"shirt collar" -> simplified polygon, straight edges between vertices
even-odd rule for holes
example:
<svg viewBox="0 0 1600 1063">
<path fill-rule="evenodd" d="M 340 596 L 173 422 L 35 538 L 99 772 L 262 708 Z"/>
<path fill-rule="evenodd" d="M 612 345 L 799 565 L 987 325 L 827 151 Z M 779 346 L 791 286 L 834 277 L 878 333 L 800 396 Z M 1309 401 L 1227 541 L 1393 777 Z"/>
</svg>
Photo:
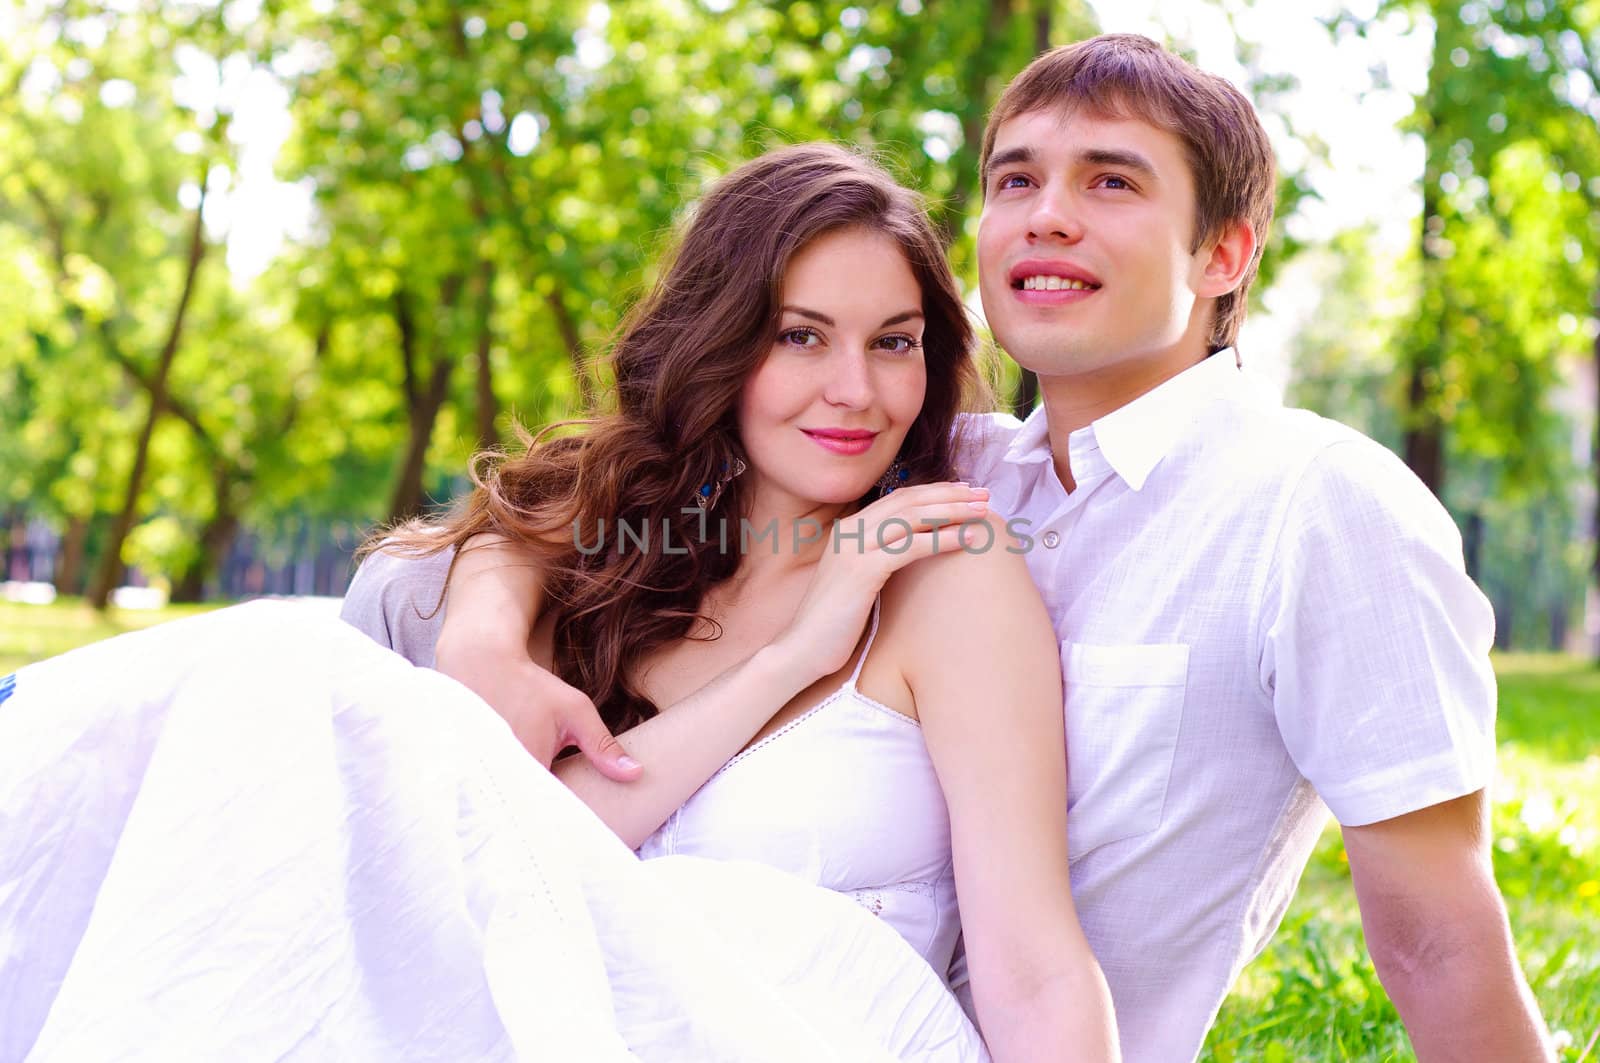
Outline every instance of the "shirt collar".
<svg viewBox="0 0 1600 1063">
<path fill-rule="evenodd" d="M 1140 490 L 1157 464 L 1167 454 L 1195 415 L 1213 399 L 1227 394 L 1248 398 L 1259 394 L 1238 365 L 1235 351 L 1229 348 L 1212 355 L 1069 436 L 1075 450 L 1099 449 L 1108 465 L 1135 491 Z M 1048 425 L 1043 405 L 1033 411 L 1015 434 L 1003 460 L 1015 464 L 1032 464 L 1051 461 Z"/>
</svg>

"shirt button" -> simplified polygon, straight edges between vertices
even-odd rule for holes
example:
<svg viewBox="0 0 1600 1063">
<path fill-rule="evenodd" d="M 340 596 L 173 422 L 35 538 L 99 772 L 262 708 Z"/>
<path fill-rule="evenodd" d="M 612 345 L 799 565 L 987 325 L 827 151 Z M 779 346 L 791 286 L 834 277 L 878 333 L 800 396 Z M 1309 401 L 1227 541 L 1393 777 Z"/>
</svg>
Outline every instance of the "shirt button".
<svg viewBox="0 0 1600 1063">
<path fill-rule="evenodd" d="M 1052 530 L 1044 533 L 1042 540 L 1046 548 L 1053 549 L 1057 547 L 1061 538 L 1058 533 Z"/>
</svg>

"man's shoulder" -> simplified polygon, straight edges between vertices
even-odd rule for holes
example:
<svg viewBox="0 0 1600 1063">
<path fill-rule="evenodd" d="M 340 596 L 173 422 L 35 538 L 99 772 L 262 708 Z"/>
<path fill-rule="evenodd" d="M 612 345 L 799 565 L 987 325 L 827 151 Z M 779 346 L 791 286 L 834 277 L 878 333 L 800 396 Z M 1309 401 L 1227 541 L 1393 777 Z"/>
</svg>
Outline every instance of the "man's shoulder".
<svg viewBox="0 0 1600 1063">
<path fill-rule="evenodd" d="M 1006 454 L 1023 422 L 1006 411 L 961 413 L 957 416 L 952 432 L 957 476 L 981 483 L 993 468 Z"/>
<path fill-rule="evenodd" d="M 1280 405 L 1245 404 L 1217 409 L 1201 434 L 1199 450 L 1206 458 L 1224 461 L 1237 476 L 1278 483 L 1288 489 L 1315 489 L 1336 484 L 1383 486 L 1423 487 L 1394 452 L 1355 428 L 1307 409 Z"/>
<path fill-rule="evenodd" d="M 1459 531 L 1441 502 L 1394 451 L 1352 427 L 1305 409 L 1278 406 L 1254 410 L 1229 424 L 1213 426 L 1206 466 L 1227 480 L 1230 495 L 1252 506 L 1273 499 L 1259 511 L 1278 514 L 1291 539 L 1302 533 L 1321 535 L 1334 532 L 1357 538 L 1419 538 L 1453 551 L 1459 549 Z"/>
</svg>

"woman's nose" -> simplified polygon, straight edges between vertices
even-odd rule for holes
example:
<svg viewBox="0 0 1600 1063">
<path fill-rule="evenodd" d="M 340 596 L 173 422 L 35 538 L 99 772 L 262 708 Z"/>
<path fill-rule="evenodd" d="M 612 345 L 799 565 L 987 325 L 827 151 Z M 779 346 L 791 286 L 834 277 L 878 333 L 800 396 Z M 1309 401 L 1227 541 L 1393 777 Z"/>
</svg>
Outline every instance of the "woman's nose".
<svg viewBox="0 0 1600 1063">
<path fill-rule="evenodd" d="M 824 397 L 830 404 L 859 409 L 869 404 L 874 393 L 865 350 L 853 347 L 838 352 L 826 368 L 828 375 L 824 388 Z"/>
</svg>

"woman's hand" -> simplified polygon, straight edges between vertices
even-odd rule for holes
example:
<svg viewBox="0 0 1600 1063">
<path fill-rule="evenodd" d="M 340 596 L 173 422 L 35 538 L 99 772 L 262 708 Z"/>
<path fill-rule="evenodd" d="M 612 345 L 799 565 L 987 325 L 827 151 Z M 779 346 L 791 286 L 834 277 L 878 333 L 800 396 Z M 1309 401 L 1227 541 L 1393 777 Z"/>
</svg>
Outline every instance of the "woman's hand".
<svg viewBox="0 0 1600 1063">
<path fill-rule="evenodd" d="M 857 645 L 874 599 L 892 574 L 917 560 L 961 549 L 958 525 L 986 517 L 988 489 L 947 482 L 901 488 L 837 522 L 822 558 L 789 626 L 773 644 L 791 658 L 803 662 L 814 679 L 842 669 Z"/>
</svg>

